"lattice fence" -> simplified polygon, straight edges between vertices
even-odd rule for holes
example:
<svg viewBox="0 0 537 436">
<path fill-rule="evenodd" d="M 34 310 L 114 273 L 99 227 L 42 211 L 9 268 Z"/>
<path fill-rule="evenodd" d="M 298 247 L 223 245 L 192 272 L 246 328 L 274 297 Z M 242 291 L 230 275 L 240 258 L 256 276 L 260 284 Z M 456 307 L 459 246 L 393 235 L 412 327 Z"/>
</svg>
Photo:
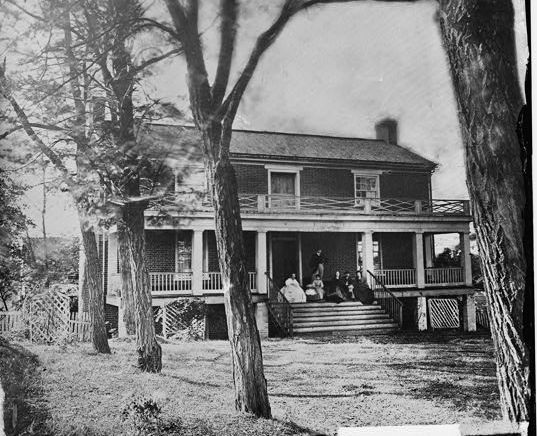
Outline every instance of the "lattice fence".
<svg viewBox="0 0 537 436">
<path fill-rule="evenodd" d="M 204 304 L 192 299 L 179 299 L 159 308 L 155 316 L 155 321 L 162 324 L 162 337 L 167 338 L 202 340 L 205 338 L 205 308 Z"/>
<path fill-rule="evenodd" d="M 460 323 L 458 301 L 455 299 L 438 299 L 430 298 L 428 301 L 430 322 L 433 329 L 452 328 L 460 328 Z"/>
<path fill-rule="evenodd" d="M 62 338 L 69 332 L 70 310 L 70 300 L 68 295 L 59 290 L 48 290 L 50 291 L 27 298 L 24 305 L 24 314 L 28 324 L 31 341 L 48 343 L 55 342 Z"/>
</svg>

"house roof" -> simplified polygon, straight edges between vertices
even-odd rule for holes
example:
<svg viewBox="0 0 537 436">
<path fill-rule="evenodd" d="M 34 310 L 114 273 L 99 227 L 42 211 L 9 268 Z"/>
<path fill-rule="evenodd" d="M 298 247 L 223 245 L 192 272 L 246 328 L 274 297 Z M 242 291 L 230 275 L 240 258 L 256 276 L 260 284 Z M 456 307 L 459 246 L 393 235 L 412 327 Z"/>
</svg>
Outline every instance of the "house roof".
<svg viewBox="0 0 537 436">
<path fill-rule="evenodd" d="M 246 158 L 260 158 L 298 160 L 335 161 L 355 161 L 363 163 L 383 163 L 400 164 L 432 170 L 438 165 L 400 145 L 389 144 L 382 140 L 290 133 L 239 130 L 234 130 L 232 137 L 230 149 L 232 156 Z M 152 124 L 145 133 L 150 135 L 151 140 L 161 142 L 161 145 L 177 143 L 178 139 L 187 144 L 199 143 L 200 139 L 199 133 L 196 128 L 188 126 L 166 125 Z"/>
</svg>

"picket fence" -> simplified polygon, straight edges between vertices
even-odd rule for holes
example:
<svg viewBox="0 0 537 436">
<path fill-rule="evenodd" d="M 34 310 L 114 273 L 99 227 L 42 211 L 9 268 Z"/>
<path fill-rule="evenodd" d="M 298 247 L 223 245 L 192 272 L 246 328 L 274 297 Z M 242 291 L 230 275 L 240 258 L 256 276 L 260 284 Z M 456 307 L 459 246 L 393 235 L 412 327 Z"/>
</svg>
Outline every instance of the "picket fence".
<svg viewBox="0 0 537 436">
<path fill-rule="evenodd" d="M 91 340 L 92 326 L 89 316 L 89 313 L 78 313 L 74 312 L 69 314 L 69 318 L 67 324 L 67 332 L 72 339 L 83 342 Z M 5 335 L 20 330 L 24 330 L 28 325 L 32 325 L 24 317 L 22 311 L 10 311 L 6 312 L 0 312 L 0 335 Z M 38 341 L 35 334 L 29 338 L 34 341 Z"/>
</svg>

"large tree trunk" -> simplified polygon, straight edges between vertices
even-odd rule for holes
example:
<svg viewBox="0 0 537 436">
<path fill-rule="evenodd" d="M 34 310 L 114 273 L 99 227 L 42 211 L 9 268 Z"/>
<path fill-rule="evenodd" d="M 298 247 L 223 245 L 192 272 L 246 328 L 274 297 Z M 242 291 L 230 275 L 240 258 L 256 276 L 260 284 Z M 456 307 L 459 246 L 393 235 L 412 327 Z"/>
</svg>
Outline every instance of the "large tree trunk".
<svg viewBox="0 0 537 436">
<path fill-rule="evenodd" d="M 525 230 L 523 212 L 525 201 L 522 155 L 517 135 L 517 119 L 523 103 L 518 80 L 513 24 L 514 14 L 511 0 L 440 0 L 440 20 L 443 43 L 448 54 L 464 141 L 467 178 L 482 261 L 491 322 L 491 332 L 495 346 L 499 386 L 504 417 L 514 421 L 528 421 L 530 408 L 530 373 L 528 348 L 524 340 L 524 310 L 532 310 L 525 305 L 526 264 L 523 239 Z"/>
<path fill-rule="evenodd" d="M 97 244 L 94 232 L 85 228 L 84 225 L 85 220 L 80 216 L 82 238 L 86 261 L 84 275 L 87 288 L 89 292 L 89 300 L 88 309 L 92 326 L 92 340 L 93 346 L 98 353 L 110 353 L 104 315 L 104 296 L 101 277 L 101 272 Z"/>
<path fill-rule="evenodd" d="M 142 371 L 151 372 L 160 372 L 162 367 L 162 350 L 156 339 L 152 301 L 149 277 L 145 261 L 144 211 L 146 207 L 145 202 L 137 202 L 124 204 L 122 217 L 128 253 L 119 256 L 128 256 L 130 263 L 135 320 L 136 336 L 136 344 L 138 355 L 138 366 Z"/>
<path fill-rule="evenodd" d="M 235 405 L 237 410 L 254 414 L 260 417 L 271 418 L 271 412 L 267 390 L 267 384 L 264 374 L 261 344 L 254 314 L 248 279 L 248 272 L 246 268 L 245 254 L 235 172 L 226 153 L 215 162 L 207 159 L 206 163 L 213 188 L 213 203 L 215 210 L 216 237 L 223 288 L 229 340 L 231 347 L 235 393 Z M 214 150 L 214 141 L 219 141 L 220 134 L 204 132 L 203 136 L 207 148 Z M 222 146 L 229 147 L 229 143 Z"/>
<path fill-rule="evenodd" d="M 122 328 L 117 330 L 125 331 L 127 335 L 136 335 L 134 308 L 134 295 L 130 264 L 129 247 L 128 239 L 126 233 L 123 223 L 120 221 L 118 224 L 118 230 L 117 234 L 118 240 L 118 244 L 119 268 L 121 280 L 121 300 L 120 302 L 122 310 L 120 311 L 122 315 L 118 321 L 123 324 Z"/>
</svg>

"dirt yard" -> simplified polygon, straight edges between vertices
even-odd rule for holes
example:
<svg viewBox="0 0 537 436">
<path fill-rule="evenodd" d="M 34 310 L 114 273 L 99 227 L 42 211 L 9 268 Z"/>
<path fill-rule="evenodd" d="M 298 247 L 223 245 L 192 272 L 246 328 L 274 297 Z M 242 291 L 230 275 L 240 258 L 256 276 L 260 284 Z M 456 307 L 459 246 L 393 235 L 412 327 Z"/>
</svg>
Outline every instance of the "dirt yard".
<svg viewBox="0 0 537 436">
<path fill-rule="evenodd" d="M 389 336 L 379 336 L 272 340 L 264 341 L 264 362 L 274 420 L 257 420 L 234 413 L 231 370 L 227 341 L 217 341 L 163 345 L 164 365 L 162 374 L 141 374 L 134 368 L 135 356 L 132 343 L 118 340 L 111 340 L 112 356 L 95 355 L 88 344 L 63 347 L 22 344 L 37 355 L 41 363 L 41 376 L 43 385 L 42 404 L 46 410 L 51 428 L 56 435 L 79 434 L 107 435 L 128 434 L 128 430 L 120 415 L 125 405 L 136 396 L 153 398 L 162 408 L 162 415 L 169 420 L 180 420 L 193 430 L 192 434 L 239 435 L 300 434 L 334 434 L 339 426 L 386 425 L 469 422 L 500 419 L 499 402 L 490 338 L 482 334 L 418 334 L 400 333 Z"/>
</svg>

